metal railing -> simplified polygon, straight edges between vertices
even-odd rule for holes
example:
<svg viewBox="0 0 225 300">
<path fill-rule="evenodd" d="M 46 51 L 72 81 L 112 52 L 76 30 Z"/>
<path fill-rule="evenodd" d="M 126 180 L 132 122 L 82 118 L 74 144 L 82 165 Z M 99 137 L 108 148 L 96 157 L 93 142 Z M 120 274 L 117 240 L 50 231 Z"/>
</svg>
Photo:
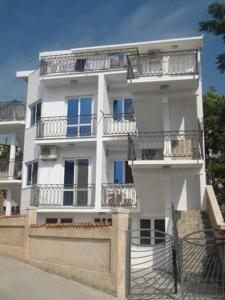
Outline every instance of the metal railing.
<svg viewBox="0 0 225 300">
<path fill-rule="evenodd" d="M 128 79 L 137 78 L 141 76 L 152 76 L 175 75 L 192 75 L 198 73 L 197 51 L 191 50 L 189 51 L 182 51 L 158 53 L 152 53 L 136 55 L 129 55 L 128 58 L 129 61 L 128 66 Z"/>
<path fill-rule="evenodd" d="M 191 131 L 184 131 L 152 132 L 141 132 L 135 135 L 128 134 L 128 160 L 162 160 L 166 158 L 179 159 L 189 159 L 191 160 L 202 159 L 201 144 L 202 134 L 200 131 Z"/>
<path fill-rule="evenodd" d="M 104 135 L 118 135 L 122 134 L 123 135 L 128 133 L 132 133 L 136 132 L 136 120 L 133 113 L 116 113 L 114 114 L 104 114 Z"/>
<path fill-rule="evenodd" d="M 38 185 L 34 185 L 32 189 L 31 198 L 31 206 L 44 207 L 81 207 L 85 208 L 94 207 L 95 203 L 95 185 L 93 184 L 80 185 L 52 184 L 42 184 Z"/>
<path fill-rule="evenodd" d="M 102 184 L 102 207 L 135 207 L 137 206 L 137 202 L 136 191 L 134 185 L 135 184 L 121 184 L 106 183 Z"/>
<path fill-rule="evenodd" d="M 14 100 L 16 101 L 6 102 L 1 102 L 0 105 L 0 122 L 13 121 L 21 121 L 25 120 L 26 104 L 23 102 L 18 101 Z"/>
<path fill-rule="evenodd" d="M 96 135 L 96 115 L 79 115 L 75 117 L 69 117 L 65 116 L 59 117 L 50 117 L 42 118 L 37 124 L 36 138 L 41 138 L 39 139 L 48 138 L 72 138 L 87 137 L 91 137 Z"/>
<path fill-rule="evenodd" d="M 8 178 L 20 180 L 22 177 L 22 161 L 20 160 L 12 160 L 0 159 L 0 179 L 10 179 Z"/>
<path fill-rule="evenodd" d="M 40 59 L 40 75 L 56 74 L 61 73 L 77 73 L 90 72 L 110 70 L 117 69 L 121 69 L 127 68 L 127 54 L 138 53 L 137 48 L 132 48 L 130 49 L 124 49 L 110 50 L 81 53 L 76 53 L 55 55 L 43 56 Z"/>
</svg>

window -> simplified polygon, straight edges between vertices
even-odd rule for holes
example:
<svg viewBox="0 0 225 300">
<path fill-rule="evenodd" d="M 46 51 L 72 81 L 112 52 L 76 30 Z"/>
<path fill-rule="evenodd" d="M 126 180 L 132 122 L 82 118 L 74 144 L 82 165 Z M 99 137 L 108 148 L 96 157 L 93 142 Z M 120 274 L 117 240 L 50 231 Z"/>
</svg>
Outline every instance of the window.
<svg viewBox="0 0 225 300">
<path fill-rule="evenodd" d="M 41 102 L 40 102 L 38 103 L 37 103 L 30 108 L 31 112 L 30 126 L 34 125 L 35 124 L 39 121 L 40 121 L 41 117 Z"/>
<path fill-rule="evenodd" d="M 61 218 L 61 223 L 64 224 L 69 223 L 73 223 L 73 219 L 71 218 Z"/>
<path fill-rule="evenodd" d="M 27 185 L 30 185 L 37 184 L 38 167 L 38 162 L 33 162 L 28 164 L 27 165 Z"/>
<path fill-rule="evenodd" d="M 128 161 L 119 160 L 115 160 L 117 161 L 114 161 L 114 183 L 122 184 L 127 183 L 133 183 L 133 180 L 132 171 L 129 165 L 128 166 Z"/>
<path fill-rule="evenodd" d="M 140 245 L 151 245 L 151 220 L 149 219 L 141 219 L 140 222 Z"/>
<path fill-rule="evenodd" d="M 56 218 L 46 218 L 46 224 L 53 224 L 58 223 L 58 219 Z"/>
<path fill-rule="evenodd" d="M 112 218 L 95 218 L 94 222 L 96 223 L 105 222 L 113 224 L 112 223 Z"/>
<path fill-rule="evenodd" d="M 67 112 L 67 136 L 69 137 L 90 136 L 92 132 L 92 98 L 90 97 L 82 97 L 84 98 L 72 99 L 68 99 Z"/>
<path fill-rule="evenodd" d="M 89 159 L 79 159 L 75 160 L 65 160 L 64 175 L 64 196 L 63 205 L 68 206 L 76 205 L 79 206 L 87 206 L 88 204 L 89 189 L 88 188 L 89 166 Z"/>
<path fill-rule="evenodd" d="M 115 100 L 113 102 L 113 119 L 117 121 L 126 120 L 133 121 L 134 119 L 134 113 L 133 104 L 133 100 L 128 98 L 129 99 Z"/>
<path fill-rule="evenodd" d="M 140 222 L 140 245 L 153 245 L 160 244 L 165 242 L 165 220 L 163 219 L 141 219 Z"/>
</svg>

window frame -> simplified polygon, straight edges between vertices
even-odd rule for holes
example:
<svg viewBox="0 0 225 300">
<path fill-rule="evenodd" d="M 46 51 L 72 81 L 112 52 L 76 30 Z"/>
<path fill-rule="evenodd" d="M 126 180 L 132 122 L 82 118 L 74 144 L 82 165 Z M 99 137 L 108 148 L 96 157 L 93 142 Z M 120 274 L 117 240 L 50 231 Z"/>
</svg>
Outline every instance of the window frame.
<svg viewBox="0 0 225 300">
<path fill-rule="evenodd" d="M 40 99 L 39 101 L 29 106 L 30 110 L 30 127 L 35 126 L 41 119 L 42 106 L 42 102 Z M 38 117 L 38 111 L 40 115 Z M 33 110 L 34 108 L 34 112 L 33 114 Z"/>
<path fill-rule="evenodd" d="M 134 112 L 135 114 L 134 107 L 134 101 L 132 97 L 116 97 L 112 99 L 112 106 L 113 120 L 118 122 L 126 120 L 131 122 L 134 121 Z M 126 100 L 131 100 L 132 104 L 133 111 L 129 113 L 126 113 L 125 110 L 125 104 Z M 122 106 L 122 111 L 120 112 L 114 112 L 114 103 L 117 101 L 121 101 Z M 126 117 L 126 114 L 131 115 L 133 116 L 131 117 Z M 117 115 L 119 116 L 115 117 Z M 120 114 L 120 117 L 119 115 Z"/>
<path fill-rule="evenodd" d="M 164 233 L 166 233 L 165 230 L 165 218 L 161 217 L 143 217 L 139 219 L 139 229 L 140 239 L 139 237 L 140 246 L 144 246 L 148 247 L 157 245 L 163 242 L 163 239 L 165 242 L 165 234 L 163 238 L 161 239 L 157 239 L 161 242 L 157 243 L 156 241 L 156 237 L 155 232 L 156 234 L 155 230 L 159 230 L 154 227 L 156 227 L 155 224 L 156 221 L 164 221 Z M 142 231 L 146 231 L 148 230 L 150 231 L 150 235 L 149 240 L 150 240 L 150 244 L 144 243 L 142 245 L 141 240 L 142 239 L 146 239 L 143 235 L 141 238 L 141 233 Z M 150 229 L 141 228 L 141 222 L 142 220 L 146 220 L 150 221 Z"/>
<path fill-rule="evenodd" d="M 26 179 L 26 184 L 27 186 L 31 186 L 35 184 L 37 184 L 38 180 L 38 170 L 39 164 L 38 160 L 33 161 L 28 163 L 26 163 L 26 171 L 27 169 L 26 176 L 27 176 Z M 34 165 L 37 164 L 36 180 L 35 181 L 37 182 L 34 182 L 33 177 L 34 179 Z M 29 182 L 28 183 L 28 178 L 30 178 Z M 30 173 L 29 171 L 30 169 Z M 29 173 L 29 177 L 28 175 Z"/>
</svg>

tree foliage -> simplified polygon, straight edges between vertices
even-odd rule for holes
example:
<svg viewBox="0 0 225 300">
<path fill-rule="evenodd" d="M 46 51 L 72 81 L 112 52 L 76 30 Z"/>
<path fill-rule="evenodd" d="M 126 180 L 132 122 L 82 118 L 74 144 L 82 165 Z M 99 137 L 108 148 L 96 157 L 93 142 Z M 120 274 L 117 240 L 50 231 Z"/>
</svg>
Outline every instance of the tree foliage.
<svg viewBox="0 0 225 300">
<path fill-rule="evenodd" d="M 219 202 L 225 204 L 225 96 L 221 96 L 216 93 L 215 89 L 211 88 L 203 97 L 204 109 L 204 117 L 205 139 L 206 164 L 207 178 L 208 183 L 212 183 L 217 195 Z"/>
<path fill-rule="evenodd" d="M 211 33 L 215 35 L 216 36 L 221 36 L 223 40 L 224 44 L 225 42 L 225 3 L 224 3 L 215 2 L 208 6 L 208 12 L 212 19 L 210 20 L 203 21 L 199 22 L 199 30 L 205 32 Z M 217 57 L 217 66 L 221 73 L 225 73 L 225 52 L 220 54 Z"/>
</svg>

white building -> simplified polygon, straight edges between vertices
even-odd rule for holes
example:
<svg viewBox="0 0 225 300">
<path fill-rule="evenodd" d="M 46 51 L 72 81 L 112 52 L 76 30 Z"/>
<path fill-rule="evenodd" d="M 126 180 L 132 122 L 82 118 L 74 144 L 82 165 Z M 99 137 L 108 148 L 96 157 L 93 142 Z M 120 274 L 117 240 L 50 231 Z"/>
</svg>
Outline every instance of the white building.
<svg viewBox="0 0 225 300">
<path fill-rule="evenodd" d="M 18 72 L 16 77 L 28 80 L 27 102 L 21 211 L 30 205 L 37 205 L 38 223 L 53 222 L 97 221 L 111 218 L 112 209 L 116 207 L 125 207 L 131 214 L 134 226 L 143 231 L 142 240 L 145 244 L 146 230 L 155 229 L 170 231 L 171 201 L 177 210 L 199 210 L 205 208 L 204 194 L 205 186 L 204 148 L 202 135 L 203 121 L 200 55 L 202 44 L 202 37 L 187 38 L 73 49 L 62 51 L 50 51 L 40 53 L 40 70 Z"/>
<path fill-rule="evenodd" d="M 26 108 L 26 104 L 20 101 L 14 100 L 15 101 L 4 102 L 0 102 L 0 192 L 5 200 L 3 204 L 5 211 L 6 215 L 11 215 L 11 213 L 18 213 L 20 204 L 21 189 L 22 179 L 21 181 L 22 173 L 22 163 L 23 157 L 22 152 L 24 145 L 25 112 Z"/>
</svg>

